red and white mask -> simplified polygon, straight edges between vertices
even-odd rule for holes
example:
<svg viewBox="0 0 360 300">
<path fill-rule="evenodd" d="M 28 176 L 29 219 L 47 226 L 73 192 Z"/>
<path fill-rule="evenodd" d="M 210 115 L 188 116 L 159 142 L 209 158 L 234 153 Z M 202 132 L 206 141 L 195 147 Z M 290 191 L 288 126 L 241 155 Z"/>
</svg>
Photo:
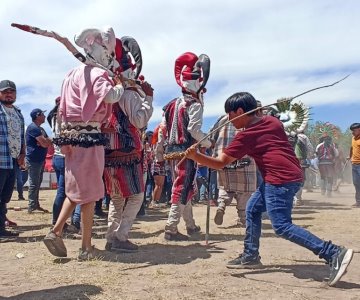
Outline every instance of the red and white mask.
<svg viewBox="0 0 360 300">
<path fill-rule="evenodd" d="M 194 53 L 190 52 L 186 52 L 178 57 L 175 62 L 175 66 L 174 70 L 175 76 L 176 81 L 180 87 L 182 87 L 183 91 L 186 91 L 192 94 L 196 94 L 198 97 L 202 97 L 202 93 L 205 92 L 205 86 L 209 77 L 210 69 L 210 60 L 208 56 L 202 53 L 198 58 Z"/>
<path fill-rule="evenodd" d="M 120 39 L 116 39 L 115 53 L 115 57 L 118 64 L 118 69 L 117 67 L 116 72 L 121 74 L 124 78 L 130 79 L 137 80 L 139 76 L 142 69 L 142 56 L 140 48 L 137 42 L 133 37 L 125 36 Z"/>
</svg>

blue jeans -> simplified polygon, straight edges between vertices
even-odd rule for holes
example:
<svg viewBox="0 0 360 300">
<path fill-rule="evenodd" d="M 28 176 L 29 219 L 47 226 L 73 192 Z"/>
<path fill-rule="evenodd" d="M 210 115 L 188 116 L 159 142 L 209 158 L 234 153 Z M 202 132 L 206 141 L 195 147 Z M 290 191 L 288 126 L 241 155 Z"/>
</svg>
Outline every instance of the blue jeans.
<svg viewBox="0 0 360 300">
<path fill-rule="evenodd" d="M 210 179 L 209 190 L 208 188 L 209 198 L 210 200 L 214 200 L 217 201 L 219 194 L 219 190 L 217 186 L 217 171 L 212 169 L 208 171 L 211 172 Z"/>
<path fill-rule="evenodd" d="M 160 202 L 165 203 L 169 203 L 171 200 L 171 196 L 172 182 L 171 175 L 169 171 L 166 171 L 166 175 L 164 183 L 164 187 L 163 188 Z"/>
<path fill-rule="evenodd" d="M 256 168 L 256 173 L 257 187 L 256 185 L 257 189 L 263 182 L 263 178 L 261 173 L 260 172 L 258 168 Z"/>
<path fill-rule="evenodd" d="M 359 204 L 360 204 L 360 164 L 352 164 L 352 173 L 353 183 L 355 187 L 355 195 L 356 203 Z"/>
<path fill-rule="evenodd" d="M 147 202 L 148 200 L 149 202 L 153 200 L 152 198 L 152 194 L 154 186 L 154 180 L 152 174 L 151 176 L 151 172 L 148 171 L 145 183 L 145 191 L 144 195 Z"/>
<path fill-rule="evenodd" d="M 63 156 L 57 155 L 53 155 L 52 165 L 55 171 L 57 180 L 57 191 L 55 199 L 53 205 L 53 221 L 52 219 L 53 224 L 53 226 L 56 222 L 62 209 L 63 203 L 66 197 L 65 190 L 65 157 Z"/>
<path fill-rule="evenodd" d="M 207 178 L 206 178 L 202 176 L 198 176 L 197 178 L 196 176 L 197 187 L 198 191 L 197 198 L 198 201 L 203 201 L 208 200 L 208 192 L 207 187 L 208 183 L 207 182 Z"/>
<path fill-rule="evenodd" d="M 28 179 L 28 171 L 26 170 L 21 170 L 19 166 L 16 161 L 15 170 L 16 168 L 16 188 L 18 193 L 18 197 L 20 198 L 23 197 L 23 187 L 24 185 Z"/>
<path fill-rule="evenodd" d="M 26 160 L 26 164 L 28 168 L 29 184 L 28 194 L 29 204 L 29 210 L 33 210 L 38 208 L 39 206 L 40 208 L 39 199 L 39 192 L 43 176 L 44 166 L 44 162 L 33 162 Z"/>
<path fill-rule="evenodd" d="M 70 222 L 78 228 L 78 229 L 80 228 L 81 218 L 81 205 L 77 204 L 79 205 L 76 205 L 75 209 L 72 216 L 72 221 Z"/>
<path fill-rule="evenodd" d="M 261 233 L 261 216 L 263 212 L 267 211 L 271 223 L 274 230 L 277 235 L 308 249 L 321 258 L 329 261 L 339 248 L 330 241 L 324 241 L 312 234 L 308 231 L 296 225 L 292 224 L 291 214 L 294 196 L 301 186 L 301 183 L 290 183 L 278 185 L 274 185 L 266 183 L 262 183 L 248 201 L 246 209 L 246 233 L 244 241 L 244 255 L 252 257 L 259 255 L 259 241 Z"/>
</svg>

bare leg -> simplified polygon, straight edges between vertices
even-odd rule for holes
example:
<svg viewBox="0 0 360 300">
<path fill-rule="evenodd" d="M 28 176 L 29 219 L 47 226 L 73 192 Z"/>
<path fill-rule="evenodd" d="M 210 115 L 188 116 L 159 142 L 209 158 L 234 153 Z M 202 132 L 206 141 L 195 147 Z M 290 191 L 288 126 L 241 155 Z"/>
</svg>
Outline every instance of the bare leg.
<svg viewBox="0 0 360 300">
<path fill-rule="evenodd" d="M 64 201 L 61 211 L 56 223 L 53 228 L 52 230 L 56 235 L 61 236 L 62 234 L 63 228 L 66 222 L 66 221 L 71 215 L 76 206 L 76 203 L 72 202 L 67 197 Z"/>
<path fill-rule="evenodd" d="M 92 230 L 93 222 L 94 210 L 94 206 L 95 202 L 91 202 L 91 203 L 82 204 L 81 207 L 81 215 L 82 235 L 82 250 L 87 251 L 91 250 L 92 247 L 91 242 Z"/>
<path fill-rule="evenodd" d="M 158 201 L 160 200 L 163 188 L 165 179 L 165 176 L 155 175 L 154 176 L 154 183 L 155 185 L 153 193 L 153 199 L 154 201 Z"/>
</svg>

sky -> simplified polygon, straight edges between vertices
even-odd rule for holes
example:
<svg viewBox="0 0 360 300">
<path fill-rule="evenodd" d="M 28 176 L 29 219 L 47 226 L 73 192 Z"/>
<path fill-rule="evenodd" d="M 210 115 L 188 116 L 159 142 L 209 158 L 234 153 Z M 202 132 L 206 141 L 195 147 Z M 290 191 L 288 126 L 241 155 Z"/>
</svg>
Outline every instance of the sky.
<svg viewBox="0 0 360 300">
<path fill-rule="evenodd" d="M 235 92 L 247 91 L 264 104 L 274 103 L 278 98 L 294 96 L 312 88 L 333 83 L 351 73 L 349 78 L 335 86 L 310 93 L 298 99 L 310 107 L 313 121 L 329 121 L 345 130 L 352 122 L 360 122 L 359 80 L 360 76 L 360 43 L 359 39 L 360 21 L 360 1 L 354 0 L 268 0 L 176 1 L 163 0 L 113 1 L 109 0 L 93 1 L 52 1 L 0 0 L 0 32 L 2 65 L 0 69 L 0 79 L 10 79 L 16 83 L 18 91 L 16 104 L 22 109 L 27 123 L 31 123 L 29 113 L 35 107 L 49 110 L 53 107 L 55 98 L 59 95 L 62 82 L 66 74 L 80 63 L 60 43 L 53 39 L 31 34 L 12 27 L 11 23 L 25 24 L 56 32 L 72 40 L 75 34 L 86 28 L 96 28 L 113 27 L 117 37 L 132 36 L 137 40 L 141 48 L 143 59 L 142 73 L 154 89 L 154 112 L 149 124 L 151 130 L 161 119 L 161 109 L 167 102 L 180 95 L 180 89 L 176 83 L 173 73 L 175 59 L 184 52 L 191 51 L 198 55 L 205 53 L 210 57 L 211 67 L 204 107 L 204 131 L 208 130 L 220 114 L 224 114 L 224 101 Z"/>
</svg>

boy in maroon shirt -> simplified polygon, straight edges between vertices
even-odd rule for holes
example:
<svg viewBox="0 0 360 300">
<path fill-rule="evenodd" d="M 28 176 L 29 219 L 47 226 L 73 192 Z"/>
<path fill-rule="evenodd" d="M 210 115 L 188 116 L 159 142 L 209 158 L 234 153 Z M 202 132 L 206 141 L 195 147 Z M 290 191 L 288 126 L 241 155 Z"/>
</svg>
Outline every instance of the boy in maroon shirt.
<svg viewBox="0 0 360 300">
<path fill-rule="evenodd" d="M 331 287 L 336 284 L 344 273 L 353 256 L 353 250 L 332 244 L 331 241 L 324 241 L 306 230 L 292 223 L 291 213 L 294 196 L 300 187 L 302 180 L 302 171 L 293 149 L 289 143 L 281 122 L 273 116 L 259 116 L 254 112 L 231 122 L 237 129 L 246 128 L 237 134 L 231 144 L 216 158 L 206 156 L 196 151 L 195 147 L 189 148 L 186 152 L 186 157 L 214 169 L 220 169 L 245 155 L 253 157 L 263 177 L 264 181 L 255 192 L 248 201 L 246 209 L 246 235 L 244 241 L 244 252 L 237 258 L 228 262 L 227 268 L 255 268 L 261 266 L 259 251 L 259 241 L 261 233 L 261 216 L 263 212 L 267 211 L 274 230 L 276 234 L 310 250 L 330 264 L 330 274 L 328 283 Z M 225 101 L 225 111 L 228 115 L 230 120 L 258 107 L 253 95 L 243 92 L 233 95 Z"/>
</svg>

